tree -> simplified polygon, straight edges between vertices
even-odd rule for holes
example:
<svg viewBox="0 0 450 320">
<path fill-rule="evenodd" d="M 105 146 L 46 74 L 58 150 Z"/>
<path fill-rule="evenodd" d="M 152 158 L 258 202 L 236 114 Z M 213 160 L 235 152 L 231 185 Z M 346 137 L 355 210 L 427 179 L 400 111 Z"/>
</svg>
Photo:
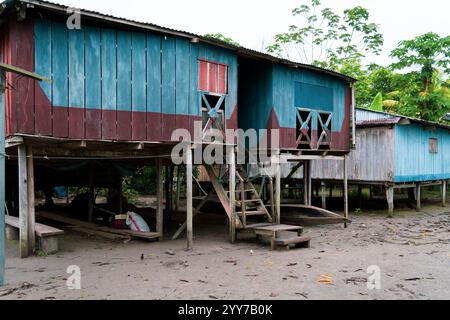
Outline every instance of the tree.
<svg viewBox="0 0 450 320">
<path fill-rule="evenodd" d="M 237 42 L 232 39 L 227 37 L 220 33 L 212 34 L 208 34 L 210 33 L 206 34 L 205 33 L 204 37 L 209 38 L 210 38 L 222 41 L 235 46 L 240 47 L 241 45 Z"/>
<path fill-rule="evenodd" d="M 450 36 L 441 37 L 435 33 L 430 32 L 410 40 L 406 40 L 400 41 L 398 47 L 391 52 L 391 57 L 395 58 L 399 60 L 390 66 L 394 69 L 400 70 L 411 67 L 419 67 L 423 83 L 423 92 L 428 93 L 430 84 L 434 73 L 437 69 L 442 69 L 445 73 L 450 74 Z"/>
<path fill-rule="evenodd" d="M 342 17 L 334 12 L 329 8 L 321 8 L 321 0 L 311 0 L 311 5 L 303 5 L 292 10 L 292 15 L 300 19 L 298 25 L 291 25 L 288 32 L 275 35 L 275 42 L 267 48 L 268 52 L 285 58 L 319 66 L 338 71 L 346 61 L 358 60 L 367 53 L 379 54 L 383 43 L 383 35 L 379 33 L 377 25 L 369 21 L 369 14 L 368 10 L 360 6 L 345 10 Z"/>
<path fill-rule="evenodd" d="M 372 110 L 379 111 L 383 111 L 383 97 L 381 92 L 379 92 L 375 97 L 370 106 L 371 111 Z"/>
</svg>

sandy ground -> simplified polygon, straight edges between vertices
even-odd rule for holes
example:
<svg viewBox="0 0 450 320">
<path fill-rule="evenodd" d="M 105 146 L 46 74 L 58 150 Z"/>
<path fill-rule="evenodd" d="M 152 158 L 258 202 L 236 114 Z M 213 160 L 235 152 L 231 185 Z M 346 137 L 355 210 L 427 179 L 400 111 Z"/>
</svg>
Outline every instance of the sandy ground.
<svg viewBox="0 0 450 320">
<path fill-rule="evenodd" d="M 212 225 L 195 225 L 195 249 L 189 252 L 185 251 L 185 239 L 155 243 L 136 241 L 124 243 L 92 238 L 80 234 L 66 232 L 60 242 L 60 252 L 56 255 L 18 259 L 18 242 L 7 242 L 7 255 L 6 286 L 0 289 L 0 299 L 270 299 L 450 299 L 450 207 L 444 208 L 434 205 L 427 205 L 420 214 L 410 210 L 397 211 L 394 218 L 387 218 L 382 212 L 351 215 L 353 221 L 347 230 L 340 225 L 321 226 L 305 228 L 305 233 L 312 237 L 311 248 L 270 251 L 268 247 L 250 238 L 240 240 L 235 246 L 227 242 L 227 231 L 224 226 Z M 67 274 L 66 270 L 69 265 L 78 265 L 81 269 L 81 290 L 69 290 L 66 285 Z M 367 290 L 367 268 L 372 265 L 380 266 L 381 273 L 381 288 L 377 290 Z M 329 275 L 332 283 L 322 283 L 318 280 L 325 274 Z"/>
</svg>

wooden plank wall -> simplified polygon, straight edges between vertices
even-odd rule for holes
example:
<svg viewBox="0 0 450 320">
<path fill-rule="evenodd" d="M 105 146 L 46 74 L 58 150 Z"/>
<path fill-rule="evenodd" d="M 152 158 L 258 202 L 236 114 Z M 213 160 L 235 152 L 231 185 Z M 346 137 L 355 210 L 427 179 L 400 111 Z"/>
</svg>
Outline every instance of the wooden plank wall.
<svg viewBox="0 0 450 320">
<path fill-rule="evenodd" d="M 372 128 L 357 128 L 356 133 L 356 150 L 352 150 L 348 157 L 348 180 L 353 181 L 393 182 L 395 168 L 394 151 L 395 146 L 394 129 L 387 127 L 374 127 Z M 316 160 L 312 162 L 312 179 L 318 179 L 343 180 L 343 161 L 327 160 Z"/>
<path fill-rule="evenodd" d="M 199 79 L 199 61 L 211 61 L 227 66 L 226 71 L 218 70 L 218 77 L 228 77 L 226 84 L 216 88 L 225 92 L 228 86 L 226 105 L 227 127 L 237 127 L 236 107 L 237 103 L 237 57 L 230 51 L 198 43 L 190 43 L 189 39 L 165 35 L 92 26 L 85 26 L 80 30 L 68 30 L 65 24 L 45 19 L 28 20 L 23 23 L 12 22 L 7 34 L 11 37 L 11 62 L 26 69 L 52 79 L 51 83 L 44 82 L 36 84 L 22 79 L 16 93 L 12 92 L 10 119 L 10 133 L 23 133 L 77 139 L 139 141 L 170 141 L 172 131 L 178 128 L 188 129 L 192 135 L 194 120 L 201 120 L 201 109 Z"/>
</svg>

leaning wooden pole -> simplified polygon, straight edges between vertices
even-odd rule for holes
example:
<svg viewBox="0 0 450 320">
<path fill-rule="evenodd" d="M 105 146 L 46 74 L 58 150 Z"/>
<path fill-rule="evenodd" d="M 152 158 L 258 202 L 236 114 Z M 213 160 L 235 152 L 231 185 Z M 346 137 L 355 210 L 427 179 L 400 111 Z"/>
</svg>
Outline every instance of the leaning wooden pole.
<svg viewBox="0 0 450 320">
<path fill-rule="evenodd" d="M 29 256 L 30 251 L 29 240 L 29 224 L 28 213 L 29 215 L 28 206 L 28 188 L 27 169 L 26 146 L 22 144 L 18 146 L 18 176 L 19 198 L 19 234 L 20 250 L 19 248 L 21 258 L 25 258 Z"/>
<path fill-rule="evenodd" d="M 192 251 L 193 247 L 193 189 L 193 166 L 192 149 L 192 145 L 189 144 L 186 150 L 186 211 L 187 219 L 186 217 L 187 240 L 187 249 Z"/>
</svg>

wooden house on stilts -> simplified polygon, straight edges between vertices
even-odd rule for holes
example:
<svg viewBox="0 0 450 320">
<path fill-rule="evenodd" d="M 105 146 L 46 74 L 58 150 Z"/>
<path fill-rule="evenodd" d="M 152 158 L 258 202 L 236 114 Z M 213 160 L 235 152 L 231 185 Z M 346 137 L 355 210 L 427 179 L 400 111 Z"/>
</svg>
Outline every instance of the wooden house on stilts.
<svg viewBox="0 0 450 320">
<path fill-rule="evenodd" d="M 0 37 L 1 61 L 47 77 L 52 81 L 39 83 L 10 74 L 7 78 L 6 107 L 7 195 L 8 208 L 19 215 L 21 255 L 26 257 L 36 247 L 32 237 L 26 237 L 35 230 L 35 189 L 47 190 L 59 185 L 89 188 L 89 204 L 86 221 L 93 222 L 95 188 L 120 188 L 125 172 L 139 166 L 155 166 L 157 170 L 157 196 L 155 221 L 150 232 L 142 237 L 163 239 L 164 206 L 163 166 L 172 167 L 171 152 L 180 139 L 171 135 L 177 129 L 183 129 L 191 135 L 185 155 L 186 179 L 186 222 L 176 235 L 186 228 L 189 249 L 193 240 L 193 217 L 214 192 L 228 216 L 231 240 L 235 239 L 237 230 L 245 229 L 270 238 L 271 244 L 307 241 L 300 236 L 286 242 L 277 238 L 278 231 L 301 231 L 301 227 L 280 224 L 281 206 L 281 182 L 284 177 L 276 173 L 258 181 L 263 186 L 258 189 L 246 164 L 236 165 L 236 144 L 231 142 L 232 152 L 227 154 L 228 162 L 220 168 L 204 164 L 213 189 L 194 209 L 193 198 L 193 165 L 192 154 L 216 142 L 206 139 L 211 128 L 224 132 L 228 129 L 275 129 L 280 133 L 279 145 L 266 147 L 275 167 L 284 161 L 295 162 L 294 171 L 303 168 L 304 176 L 304 203 L 311 204 L 311 160 L 343 160 L 345 173 L 346 157 L 354 142 L 354 79 L 316 67 L 292 62 L 202 36 L 80 9 L 81 28 L 68 27 L 67 20 L 73 13 L 67 7 L 40 0 L 4 1 L 0 7 Z M 268 200 L 261 196 L 262 187 L 269 191 Z M 223 148 L 230 147 L 230 143 L 223 143 Z"/>
</svg>

